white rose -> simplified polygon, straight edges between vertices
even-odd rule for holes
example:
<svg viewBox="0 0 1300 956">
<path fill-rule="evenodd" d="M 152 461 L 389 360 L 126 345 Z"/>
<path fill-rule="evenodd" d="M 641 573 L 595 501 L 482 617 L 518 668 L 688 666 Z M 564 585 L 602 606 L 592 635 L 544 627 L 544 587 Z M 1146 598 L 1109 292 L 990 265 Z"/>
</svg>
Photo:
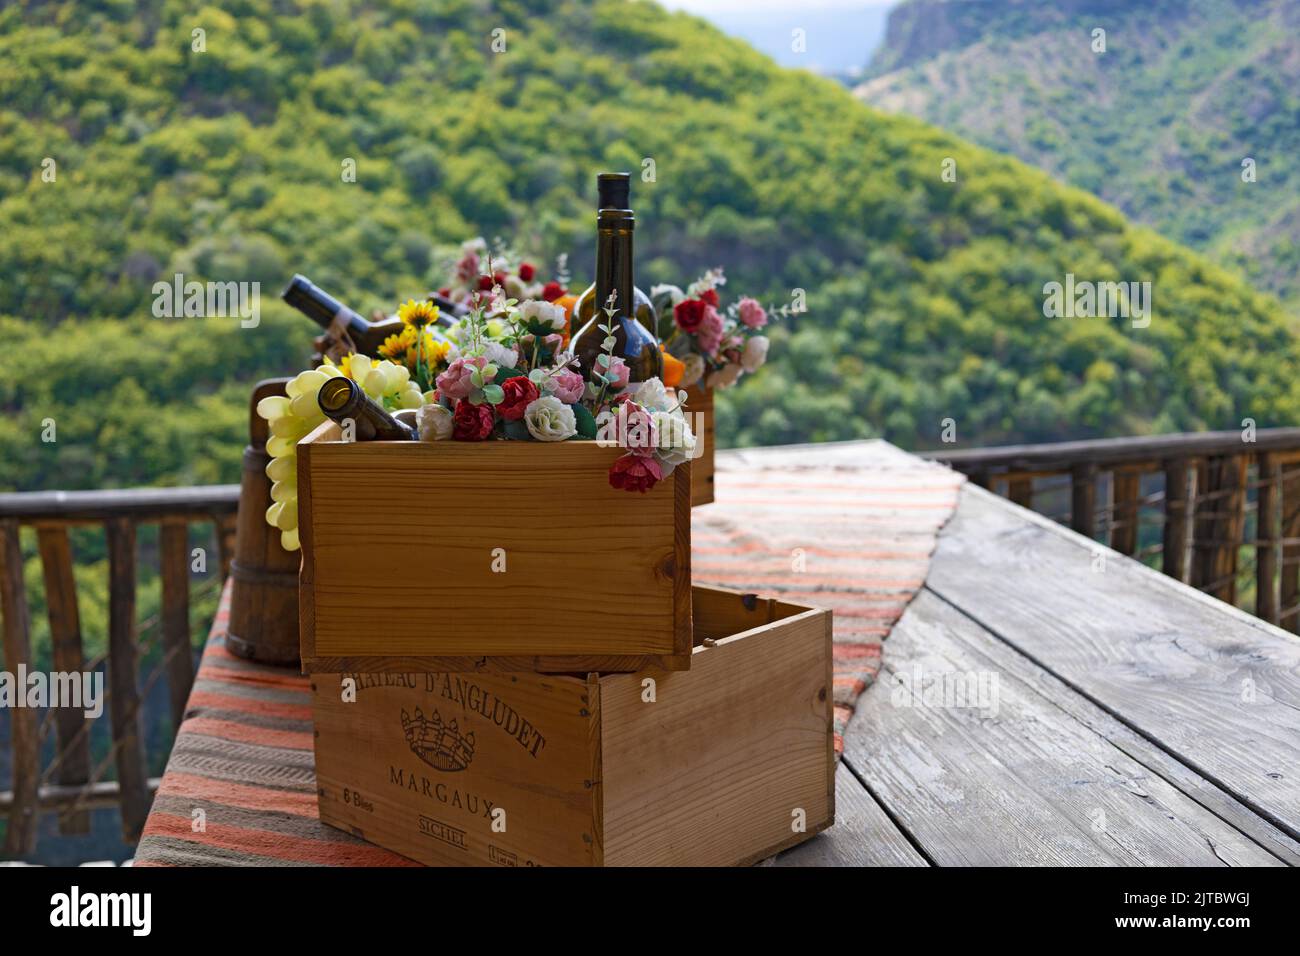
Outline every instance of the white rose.
<svg viewBox="0 0 1300 956">
<path fill-rule="evenodd" d="M 462 256 L 469 253 L 482 254 L 487 252 L 487 244 L 484 238 L 478 237 L 464 241 L 461 245 L 461 250 Z"/>
<path fill-rule="evenodd" d="M 563 329 L 565 321 L 565 313 L 563 307 L 541 300 L 524 301 L 520 307 L 521 318 L 525 321 L 534 320 L 542 324 L 547 325 L 554 331 L 559 331 Z"/>
<path fill-rule="evenodd" d="M 666 411 L 676 404 L 675 397 L 668 392 L 660 379 L 655 377 L 641 383 L 637 386 L 633 401 L 650 411 Z"/>
<path fill-rule="evenodd" d="M 746 341 L 741 358 L 741 364 L 745 372 L 753 373 L 765 363 L 769 347 L 769 341 L 766 336 L 756 335 Z"/>
<path fill-rule="evenodd" d="M 679 413 L 659 411 L 652 414 L 658 441 L 658 456 L 664 464 L 674 467 L 696 457 L 697 438 L 683 416 Z"/>
<path fill-rule="evenodd" d="M 576 420 L 572 409 L 553 396 L 543 396 L 533 401 L 526 407 L 523 418 L 526 426 L 533 438 L 540 441 L 563 441 L 576 434 Z"/>
<path fill-rule="evenodd" d="M 514 348 L 505 346 L 498 342 L 489 340 L 485 342 L 484 355 L 489 362 L 501 368 L 515 368 L 519 361 L 518 355 Z"/>
<path fill-rule="evenodd" d="M 516 275 L 507 275 L 504 286 L 507 297 L 519 300 L 525 298 L 527 288 L 527 284 Z"/>
<path fill-rule="evenodd" d="M 725 388 L 735 383 L 745 369 L 738 363 L 730 363 L 721 369 L 710 374 L 706 381 L 706 388 Z"/>
<path fill-rule="evenodd" d="M 682 378 L 679 384 L 681 388 L 689 388 L 699 381 L 703 377 L 705 370 L 705 363 L 703 357 L 696 353 L 691 353 L 682 359 L 685 367 Z"/>
<path fill-rule="evenodd" d="M 448 440 L 452 436 L 453 426 L 453 415 L 448 409 L 441 405 L 435 403 L 422 406 L 416 411 L 416 415 L 419 440 L 428 442 Z"/>
</svg>

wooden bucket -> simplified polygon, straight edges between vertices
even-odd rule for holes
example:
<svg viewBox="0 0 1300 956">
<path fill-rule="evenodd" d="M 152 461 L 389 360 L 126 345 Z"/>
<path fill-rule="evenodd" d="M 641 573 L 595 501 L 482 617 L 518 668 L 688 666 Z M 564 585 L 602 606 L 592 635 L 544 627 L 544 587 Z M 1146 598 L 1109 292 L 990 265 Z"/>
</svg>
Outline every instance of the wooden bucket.
<svg viewBox="0 0 1300 956">
<path fill-rule="evenodd" d="M 271 503 L 271 483 L 264 471 L 270 459 L 266 451 L 269 424 L 256 413 L 256 405 L 265 397 L 284 394 L 288 378 L 265 379 L 254 388 L 250 404 L 250 443 L 244 451 L 235 554 L 230 568 L 233 581 L 227 645 L 231 652 L 243 658 L 274 664 L 299 664 L 298 583 L 301 554 L 284 550 L 280 543 L 280 532 L 267 524 L 264 516 Z"/>
</svg>

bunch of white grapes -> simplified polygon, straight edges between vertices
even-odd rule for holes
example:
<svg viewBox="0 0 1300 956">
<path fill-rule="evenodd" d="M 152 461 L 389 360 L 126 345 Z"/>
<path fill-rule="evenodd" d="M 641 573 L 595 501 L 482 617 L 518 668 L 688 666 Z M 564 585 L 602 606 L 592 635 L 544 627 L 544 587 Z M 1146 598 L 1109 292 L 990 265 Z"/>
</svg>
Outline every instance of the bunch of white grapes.
<svg viewBox="0 0 1300 956">
<path fill-rule="evenodd" d="M 286 385 L 286 396 L 273 396 L 262 399 L 257 406 L 257 413 L 269 423 L 269 437 L 265 448 L 271 459 L 265 471 L 272 484 L 271 493 L 272 503 L 265 514 L 267 523 L 280 531 L 282 546 L 288 551 L 299 550 L 296 444 L 326 419 L 318 404 L 318 392 L 328 378 L 342 375 L 343 371 L 331 364 L 325 364 L 316 369 L 302 372 Z M 384 360 L 376 363 L 361 355 L 352 355 L 349 362 L 349 376 L 360 383 L 367 396 L 387 408 L 418 408 L 426 402 L 406 367 Z"/>
</svg>

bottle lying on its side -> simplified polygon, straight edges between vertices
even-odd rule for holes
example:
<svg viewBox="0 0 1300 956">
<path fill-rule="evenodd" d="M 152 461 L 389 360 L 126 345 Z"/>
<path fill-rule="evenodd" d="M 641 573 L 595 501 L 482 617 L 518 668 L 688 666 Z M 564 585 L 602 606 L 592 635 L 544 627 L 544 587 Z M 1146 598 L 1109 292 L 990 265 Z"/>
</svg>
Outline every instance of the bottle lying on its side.
<svg viewBox="0 0 1300 956">
<path fill-rule="evenodd" d="M 341 376 L 328 378 L 318 392 L 318 402 L 323 414 L 344 427 L 346 437 L 351 422 L 351 441 L 393 441 L 416 440 L 416 431 L 399 421 L 378 404 L 368 397 L 360 386 L 352 380 Z"/>
<path fill-rule="evenodd" d="M 401 331 L 403 324 L 395 315 L 378 322 L 369 321 L 352 309 L 339 301 L 301 274 L 296 273 L 280 296 L 285 302 L 311 319 L 328 332 L 337 319 L 356 351 L 372 357 L 388 337 Z M 446 326 L 452 324 L 467 313 L 466 308 L 434 292 L 426 297 L 439 308 L 439 324 Z"/>
</svg>

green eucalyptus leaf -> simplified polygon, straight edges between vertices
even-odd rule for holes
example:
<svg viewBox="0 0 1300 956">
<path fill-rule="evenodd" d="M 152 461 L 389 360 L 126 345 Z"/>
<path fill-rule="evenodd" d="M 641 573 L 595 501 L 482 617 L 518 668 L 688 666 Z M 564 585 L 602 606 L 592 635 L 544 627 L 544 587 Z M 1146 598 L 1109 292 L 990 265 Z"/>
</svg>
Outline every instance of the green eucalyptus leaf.
<svg viewBox="0 0 1300 956">
<path fill-rule="evenodd" d="M 519 420 L 516 421 L 505 421 L 503 424 L 503 433 L 507 439 L 514 440 L 534 440 L 523 421 Z"/>
<path fill-rule="evenodd" d="M 569 406 L 574 413 L 577 435 L 586 439 L 595 439 L 597 435 L 597 423 L 591 412 L 580 403 Z"/>
<path fill-rule="evenodd" d="M 501 386 L 495 384 L 491 384 L 483 387 L 483 392 L 484 396 L 488 402 L 495 405 L 501 403 L 504 399 L 504 392 Z"/>
<path fill-rule="evenodd" d="M 495 375 L 495 384 L 500 385 L 510 378 L 523 376 L 525 372 L 512 368 L 500 368 Z"/>
</svg>

